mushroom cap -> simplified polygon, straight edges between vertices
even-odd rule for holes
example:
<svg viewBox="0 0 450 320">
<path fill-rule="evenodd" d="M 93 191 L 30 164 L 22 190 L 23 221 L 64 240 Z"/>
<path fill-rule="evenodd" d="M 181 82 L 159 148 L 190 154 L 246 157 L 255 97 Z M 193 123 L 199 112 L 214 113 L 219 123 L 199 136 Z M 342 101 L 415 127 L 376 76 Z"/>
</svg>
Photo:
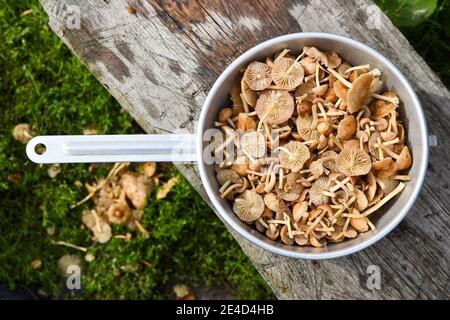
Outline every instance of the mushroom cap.
<svg viewBox="0 0 450 320">
<path fill-rule="evenodd" d="M 362 150 L 356 149 L 347 150 L 349 149 L 343 149 L 339 154 L 335 161 L 336 167 L 340 172 L 348 176 L 358 176 L 367 174 L 371 168 L 371 160 L 369 155 Z"/>
<path fill-rule="evenodd" d="M 235 83 L 237 84 L 233 85 L 229 92 L 231 101 L 233 106 L 237 106 L 243 109 L 243 103 L 240 95 L 241 93 L 241 86 L 239 83 Z M 247 86 L 248 88 L 248 85 Z"/>
<path fill-rule="evenodd" d="M 368 200 L 364 192 L 356 188 L 354 188 L 354 194 L 356 197 L 356 205 L 358 210 L 362 212 L 363 211 L 368 207 Z"/>
<path fill-rule="evenodd" d="M 264 195 L 264 203 L 266 207 L 275 212 L 278 213 L 285 211 L 287 207 L 285 203 L 281 198 L 281 197 L 273 193 L 268 193 Z"/>
<path fill-rule="evenodd" d="M 306 162 L 310 157 L 310 152 L 308 147 L 300 142 L 296 141 L 291 141 L 283 146 L 283 147 L 287 149 L 291 154 L 281 151 L 279 155 L 280 163 L 281 167 L 292 170 L 293 172 L 297 172 L 301 170 Z"/>
<path fill-rule="evenodd" d="M 289 192 L 300 193 L 302 192 L 304 188 L 302 184 L 301 183 L 302 176 L 300 173 L 296 172 L 291 172 L 285 176 L 285 182 L 283 188 L 285 192 Z"/>
<path fill-rule="evenodd" d="M 26 123 L 20 123 L 15 126 L 12 133 L 14 139 L 24 144 L 28 142 L 34 135 L 34 133 L 30 125 Z"/>
<path fill-rule="evenodd" d="M 247 68 L 244 74 L 244 78 L 251 90 L 257 90 L 257 91 L 266 89 L 270 85 L 272 81 L 272 72 L 270 67 L 266 64 L 258 61 L 253 61 L 255 62 L 250 63 Z"/>
<path fill-rule="evenodd" d="M 303 202 L 298 202 L 293 205 L 292 213 L 294 221 L 297 222 L 303 217 L 308 215 L 308 202 L 306 201 L 301 201 Z"/>
<path fill-rule="evenodd" d="M 283 243 L 287 245 L 293 245 L 294 243 L 294 238 L 290 238 L 288 235 L 288 229 L 287 225 L 284 225 L 281 229 L 280 233 L 280 237 Z"/>
<path fill-rule="evenodd" d="M 240 177 L 237 172 L 234 171 L 229 169 L 222 169 L 217 172 L 216 177 L 220 185 L 222 185 L 229 181 L 234 184 L 242 182 Z"/>
<path fill-rule="evenodd" d="M 287 90 L 292 90 L 302 83 L 304 76 L 304 71 L 302 65 L 298 62 L 291 58 L 286 58 L 284 57 L 274 62 L 272 69 L 272 77 L 274 82 L 279 88 Z"/>
<path fill-rule="evenodd" d="M 240 140 L 240 144 L 241 148 L 245 149 L 251 156 L 255 158 L 259 158 L 263 157 L 266 153 L 266 143 L 265 138 L 263 134 L 259 132 L 249 132 L 244 134 L 243 134 Z"/>
<path fill-rule="evenodd" d="M 363 103 L 367 98 L 370 93 L 370 87 L 373 80 L 373 75 L 370 73 L 363 73 L 355 79 L 352 84 L 352 88 L 348 91 L 347 96 L 347 109 L 350 113 L 354 113 L 360 110 Z"/>
<path fill-rule="evenodd" d="M 335 151 L 329 150 L 323 153 L 321 157 L 322 163 L 324 167 L 331 170 L 331 169 L 335 168 L 335 161 L 338 155 Z"/>
<path fill-rule="evenodd" d="M 408 147 L 406 146 L 404 146 L 401 152 L 399 157 L 396 161 L 397 166 L 397 170 L 402 171 L 400 170 L 405 170 L 410 168 L 412 163 L 412 158 Z"/>
<path fill-rule="evenodd" d="M 305 94 L 307 94 L 307 96 L 304 100 L 312 101 L 314 98 L 315 97 L 313 91 L 311 90 L 315 87 L 315 83 L 314 79 L 311 79 L 306 82 L 302 82 L 297 88 L 294 94 L 294 95 L 296 99 L 304 95 Z"/>
<path fill-rule="evenodd" d="M 347 100 L 348 89 L 341 81 L 337 80 L 333 82 L 333 88 L 337 96 L 338 97 L 344 102 L 348 101 Z"/>
<path fill-rule="evenodd" d="M 315 47 L 304 47 L 304 51 L 307 56 L 314 59 L 314 60 L 322 63 L 323 65 L 328 66 L 328 57 L 326 54 L 319 50 Z"/>
<path fill-rule="evenodd" d="M 252 107 L 255 107 L 257 99 L 257 97 L 255 91 L 252 90 L 247 83 L 244 78 L 241 81 L 241 90 L 243 98 L 244 100 L 245 98 L 246 103 Z"/>
<path fill-rule="evenodd" d="M 312 129 L 311 126 L 313 122 L 313 118 L 308 115 L 304 116 L 298 116 L 296 120 L 296 125 L 298 133 L 302 139 L 306 141 L 311 140 L 317 141 L 319 139 L 320 133 L 317 129 Z"/>
<path fill-rule="evenodd" d="M 270 125 L 281 124 L 287 121 L 292 115 L 294 111 L 294 100 L 291 95 L 286 91 L 274 90 L 268 90 L 261 94 L 256 103 L 255 110 L 260 120 L 264 120 Z"/>
<path fill-rule="evenodd" d="M 380 178 L 387 178 L 395 174 L 397 170 L 397 165 L 395 161 L 390 157 L 388 157 L 381 160 L 377 161 L 372 164 L 372 170 L 375 171 L 376 176 Z"/>
<path fill-rule="evenodd" d="M 366 196 L 368 201 L 372 201 L 375 196 L 377 188 L 377 185 L 375 177 L 373 173 L 371 172 L 369 172 L 367 176 L 368 189 L 366 191 Z"/>
<path fill-rule="evenodd" d="M 342 140 L 347 140 L 352 138 L 355 133 L 356 129 L 356 120 L 354 116 L 352 115 L 347 115 L 339 122 L 337 132 L 337 137 Z"/>
<path fill-rule="evenodd" d="M 343 62 L 341 62 L 341 63 L 337 69 L 337 71 L 340 75 L 346 79 L 348 79 L 349 75 L 350 74 L 345 71 L 351 67 L 349 63 L 345 61 Z"/>
<path fill-rule="evenodd" d="M 383 184 L 384 185 L 384 189 L 382 189 L 383 194 L 386 195 L 390 193 L 398 186 L 400 182 L 397 180 L 395 180 L 387 178 L 378 178 L 377 180 Z"/>
<path fill-rule="evenodd" d="M 233 211 L 239 218 L 241 220 L 245 222 L 251 222 L 257 220 L 262 214 L 264 210 L 264 203 L 263 199 L 260 195 L 255 192 L 251 190 L 245 190 L 243 194 L 233 202 Z"/>
<path fill-rule="evenodd" d="M 330 183 L 328 177 L 321 177 L 314 181 L 309 191 L 310 199 L 310 200 L 315 206 L 319 206 L 328 203 L 329 197 L 323 194 L 323 191 L 328 191 L 329 189 L 329 185 Z"/>
<path fill-rule="evenodd" d="M 131 217 L 131 211 L 129 207 L 126 202 L 127 201 L 120 201 L 115 203 L 108 208 L 107 213 L 108 221 L 113 224 L 122 225 L 126 224 L 129 220 Z"/>
<path fill-rule="evenodd" d="M 325 52 L 325 54 L 327 57 L 327 67 L 334 69 L 336 68 L 341 64 L 342 60 L 338 55 L 337 53 L 333 52 Z"/>
<path fill-rule="evenodd" d="M 381 140 L 381 137 L 379 133 L 377 132 L 373 132 L 370 137 L 368 142 L 368 146 L 370 154 L 376 159 L 379 160 L 380 158 L 378 149 L 375 145 L 377 144 L 379 137 Z"/>
<path fill-rule="evenodd" d="M 314 59 L 310 57 L 307 56 L 300 60 L 300 62 L 304 70 L 305 74 L 310 75 L 315 73 L 316 64 Z"/>
<path fill-rule="evenodd" d="M 311 89 L 312 92 L 317 96 L 322 96 L 327 92 L 328 88 L 328 84 L 324 84 L 317 87 L 317 86 Z"/>
</svg>

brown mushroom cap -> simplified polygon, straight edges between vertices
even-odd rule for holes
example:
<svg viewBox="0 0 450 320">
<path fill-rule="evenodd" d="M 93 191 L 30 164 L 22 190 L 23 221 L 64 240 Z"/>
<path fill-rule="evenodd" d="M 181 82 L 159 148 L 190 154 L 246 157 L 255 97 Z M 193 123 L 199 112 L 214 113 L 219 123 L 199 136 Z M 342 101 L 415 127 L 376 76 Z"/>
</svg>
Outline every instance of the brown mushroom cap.
<svg viewBox="0 0 450 320">
<path fill-rule="evenodd" d="M 292 115 L 294 111 L 294 101 L 291 95 L 287 91 L 273 90 L 268 90 L 261 94 L 256 104 L 255 110 L 258 116 L 261 121 L 266 121 L 268 125 L 281 124 L 287 121 Z"/>
<path fill-rule="evenodd" d="M 287 207 L 284 201 L 277 195 L 273 193 L 268 193 L 264 195 L 264 203 L 266 207 L 275 212 L 279 213 L 284 211 L 288 208 Z"/>
<path fill-rule="evenodd" d="M 320 133 L 317 129 L 313 128 L 311 128 L 311 126 L 313 122 L 313 118 L 308 115 L 304 116 L 298 116 L 296 120 L 296 125 L 298 133 L 302 139 L 306 141 L 310 140 L 314 140 L 315 141 L 319 139 Z"/>
<path fill-rule="evenodd" d="M 347 100 L 348 89 L 341 81 L 337 80 L 333 83 L 333 88 L 337 96 L 344 102 L 348 101 Z"/>
<path fill-rule="evenodd" d="M 328 57 L 326 54 L 319 50 L 315 47 L 304 47 L 304 51 L 307 56 L 313 59 L 318 62 L 322 63 L 323 65 L 328 66 Z"/>
<path fill-rule="evenodd" d="M 306 162 L 310 157 L 309 148 L 305 145 L 300 142 L 295 141 L 291 141 L 283 146 L 283 147 L 289 151 L 289 153 L 285 152 L 286 151 L 281 150 L 279 155 L 280 163 L 281 167 L 292 170 L 293 172 L 297 172 L 301 170 Z"/>
<path fill-rule="evenodd" d="M 259 132 L 250 132 L 243 134 L 240 140 L 240 147 L 250 154 L 251 156 L 255 158 L 259 158 L 263 157 L 266 153 L 266 143 L 265 138 L 263 134 Z"/>
<path fill-rule="evenodd" d="M 327 63 L 329 63 L 325 66 L 334 69 L 338 67 L 341 63 L 342 61 L 338 54 L 334 52 L 325 52 L 325 54 L 327 57 Z"/>
<path fill-rule="evenodd" d="M 324 167 L 331 170 L 332 169 L 335 167 L 335 161 L 338 155 L 335 151 L 329 150 L 327 151 L 326 151 L 322 154 L 321 159 Z"/>
<path fill-rule="evenodd" d="M 241 81 L 241 87 L 242 97 L 245 99 L 246 103 L 252 107 L 255 107 L 257 99 L 257 97 L 255 91 L 252 90 L 247 83 L 244 78 Z"/>
<path fill-rule="evenodd" d="M 303 201 L 301 202 L 297 202 L 293 207 L 293 208 L 292 212 L 294 221 L 297 222 L 306 215 L 308 215 L 308 203 L 307 201 Z"/>
<path fill-rule="evenodd" d="M 352 88 L 348 91 L 347 98 L 347 110 L 351 113 L 358 112 L 361 108 L 363 103 L 367 98 L 369 94 L 370 87 L 373 80 L 373 75 L 370 73 L 363 73 L 355 79 L 355 80 L 352 84 Z"/>
<path fill-rule="evenodd" d="M 396 163 L 391 157 L 387 157 L 382 160 L 372 163 L 372 170 L 375 171 L 376 176 L 380 178 L 387 178 L 394 175 L 397 171 L 397 167 Z"/>
<path fill-rule="evenodd" d="M 329 200 L 329 197 L 323 194 L 324 191 L 328 191 L 330 186 L 329 185 L 329 179 L 326 177 L 321 177 L 316 180 L 315 180 L 310 189 L 309 193 L 310 197 L 310 200 L 313 204 L 317 206 L 325 204 L 327 204 Z"/>
<path fill-rule="evenodd" d="M 367 176 L 368 190 L 367 188 L 366 194 L 368 201 L 372 201 L 375 196 L 377 188 L 376 180 L 374 174 L 371 172 L 369 172 Z"/>
<path fill-rule="evenodd" d="M 307 94 L 307 97 L 303 100 L 307 100 L 312 101 L 314 98 L 314 94 L 311 90 L 315 87 L 315 83 L 314 79 L 311 79 L 306 82 L 301 83 L 297 88 L 294 94 L 295 98 L 297 99 L 302 96 L 306 94 Z"/>
<path fill-rule="evenodd" d="M 292 90 L 302 83 L 304 76 L 304 72 L 303 68 L 300 63 L 291 58 L 282 58 L 274 62 L 272 70 L 272 77 L 274 82 L 279 88 L 287 90 Z"/>
<path fill-rule="evenodd" d="M 356 120 L 354 116 L 352 115 L 347 115 L 339 122 L 337 132 L 337 137 L 342 140 L 347 140 L 352 138 L 356 131 Z"/>
<path fill-rule="evenodd" d="M 281 229 L 280 233 L 280 237 L 283 243 L 287 245 L 293 245 L 294 243 L 294 238 L 290 238 L 288 234 L 288 229 L 287 225 L 284 225 Z"/>
<path fill-rule="evenodd" d="M 235 171 L 228 169 L 222 169 L 217 172 L 216 177 L 220 185 L 222 185 L 229 181 L 234 184 L 239 183 L 243 182 L 242 181 L 239 175 Z"/>
<path fill-rule="evenodd" d="M 408 147 L 406 146 L 404 146 L 400 154 L 398 159 L 396 160 L 397 170 L 402 171 L 400 170 L 405 170 L 410 168 L 412 163 L 412 158 Z"/>
<path fill-rule="evenodd" d="M 264 210 L 264 203 L 263 199 L 260 195 L 255 192 L 251 190 L 245 190 L 243 194 L 233 202 L 233 211 L 239 218 L 241 220 L 245 222 L 251 222 L 257 220 L 262 214 Z"/>
<path fill-rule="evenodd" d="M 271 84 L 272 80 L 272 74 L 271 76 L 272 70 L 267 64 L 255 61 L 250 63 L 247 68 L 244 74 L 244 78 L 251 90 L 263 90 L 267 88 Z"/>
<path fill-rule="evenodd" d="M 370 156 L 365 152 L 361 150 L 353 149 L 349 150 L 344 148 L 340 153 L 336 159 L 335 163 L 338 170 L 342 173 L 348 176 L 354 176 L 365 175 L 370 171 L 371 167 L 371 163 Z"/>
<path fill-rule="evenodd" d="M 300 60 L 300 62 L 303 68 L 306 75 L 310 75 L 315 73 L 316 64 L 314 59 L 308 56 Z"/>
</svg>

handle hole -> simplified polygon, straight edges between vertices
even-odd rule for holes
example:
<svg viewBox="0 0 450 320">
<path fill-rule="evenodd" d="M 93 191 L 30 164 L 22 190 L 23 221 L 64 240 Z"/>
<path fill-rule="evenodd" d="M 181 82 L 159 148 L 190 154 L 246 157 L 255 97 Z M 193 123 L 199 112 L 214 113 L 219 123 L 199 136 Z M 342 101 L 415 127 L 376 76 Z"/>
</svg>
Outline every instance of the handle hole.
<svg viewBox="0 0 450 320">
<path fill-rule="evenodd" d="M 44 144 L 40 143 L 36 145 L 34 149 L 36 153 L 36 154 L 41 155 L 43 155 L 46 151 L 46 146 Z"/>
</svg>

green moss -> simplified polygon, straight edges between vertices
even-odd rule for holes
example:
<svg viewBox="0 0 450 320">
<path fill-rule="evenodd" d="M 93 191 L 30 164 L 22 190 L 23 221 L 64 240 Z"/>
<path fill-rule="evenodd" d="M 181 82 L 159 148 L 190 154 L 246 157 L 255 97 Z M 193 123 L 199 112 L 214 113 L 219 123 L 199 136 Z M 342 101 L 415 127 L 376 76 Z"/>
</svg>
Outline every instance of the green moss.
<svg viewBox="0 0 450 320">
<path fill-rule="evenodd" d="M 81 227 L 82 207 L 71 210 L 70 206 L 85 195 L 85 191 L 74 186 L 76 180 L 87 182 L 106 175 L 110 167 L 105 165 L 90 173 L 86 164 L 74 165 L 62 165 L 62 171 L 54 180 L 47 176 L 48 166 L 40 166 L 32 163 L 26 158 L 24 145 L 12 139 L 11 132 L 15 125 L 22 122 L 29 123 L 38 134 L 80 134 L 85 127 L 93 126 L 101 133 L 138 133 L 142 131 L 98 82 L 47 26 L 47 17 L 37 2 L 0 0 L 0 133 L 0 283 L 5 282 L 12 286 L 18 282 L 46 292 L 55 297 L 64 297 L 64 282 L 56 262 L 62 255 L 77 252 L 72 249 L 52 244 L 51 240 L 61 240 L 87 247 L 97 258 L 89 264 L 85 263 L 82 282 L 83 290 L 74 296 L 78 298 L 105 298 L 146 299 L 171 297 L 170 284 L 183 282 L 196 286 L 226 286 L 239 298 L 273 298 L 272 294 L 253 266 L 215 215 L 182 177 L 167 199 L 155 201 L 152 193 L 143 223 L 150 232 L 150 239 L 138 238 L 128 242 L 116 238 L 103 245 L 92 245 L 89 232 Z M 39 270 L 32 269 L 30 263 L 38 257 L 44 263 Z M 19 174 L 22 178 L 17 186 L 7 178 L 12 174 Z M 165 166 L 166 176 L 180 175 L 170 166 Z M 56 234 L 50 238 L 45 230 L 50 226 L 56 227 Z M 124 266 L 139 268 L 134 272 L 125 272 L 120 269 Z M 30 15 L 20 16 L 28 8 L 34 10 Z M 119 228 L 115 228 L 115 233 L 124 232 Z"/>
</svg>

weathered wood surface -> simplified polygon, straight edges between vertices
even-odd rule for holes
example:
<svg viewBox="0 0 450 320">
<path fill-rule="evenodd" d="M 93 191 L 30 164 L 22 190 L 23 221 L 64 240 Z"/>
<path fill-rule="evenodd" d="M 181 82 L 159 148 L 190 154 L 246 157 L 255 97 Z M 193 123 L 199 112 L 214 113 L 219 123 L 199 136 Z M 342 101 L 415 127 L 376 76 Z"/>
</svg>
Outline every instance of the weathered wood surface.
<svg viewBox="0 0 450 320">
<path fill-rule="evenodd" d="M 437 136 L 438 146 L 431 149 L 429 169 L 425 185 L 419 199 L 406 219 L 391 234 L 375 245 L 359 253 L 339 259 L 315 262 L 290 259 L 268 253 L 235 234 L 235 238 L 254 263 L 279 298 L 289 299 L 404 298 L 450 298 L 449 278 L 450 174 L 448 151 L 450 147 L 450 93 L 402 35 L 370 0 L 248 1 L 221 1 L 217 0 L 181 1 L 67 0 L 40 0 L 50 18 L 50 26 L 85 64 L 97 78 L 147 132 L 193 132 L 196 120 L 208 90 L 224 68 L 243 51 L 262 41 L 277 35 L 302 31 L 318 31 L 335 33 L 359 40 L 380 51 L 392 60 L 411 81 L 423 103 L 431 134 Z M 381 268 L 381 290 L 371 290 L 366 285 L 367 267 L 375 264 Z M 79 5 L 81 9 L 81 24 L 79 29 L 69 29 L 67 9 L 71 5 Z M 194 166 L 179 166 L 181 170 L 201 194 L 206 197 Z M 137 10 L 134 14 L 127 11 L 130 4 Z"/>
</svg>

